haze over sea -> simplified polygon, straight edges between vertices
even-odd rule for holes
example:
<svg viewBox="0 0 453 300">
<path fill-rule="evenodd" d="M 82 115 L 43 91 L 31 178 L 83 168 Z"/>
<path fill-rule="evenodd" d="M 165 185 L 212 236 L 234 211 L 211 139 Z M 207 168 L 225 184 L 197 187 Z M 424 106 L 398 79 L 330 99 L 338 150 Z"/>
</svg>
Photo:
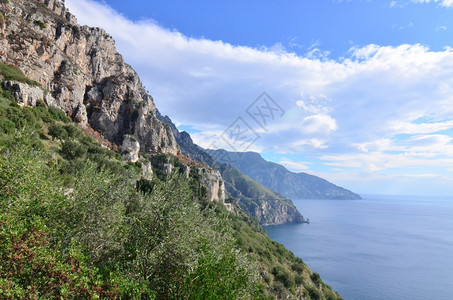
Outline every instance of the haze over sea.
<svg viewBox="0 0 453 300">
<path fill-rule="evenodd" d="M 406 196 L 366 196 L 364 200 L 295 200 L 294 204 L 311 223 L 305 224 L 270 226 L 265 228 L 271 238 L 283 244 L 301 258 L 330 285 L 346 300 L 353 299 L 453 299 L 453 198 L 437 198 Z"/>
</svg>

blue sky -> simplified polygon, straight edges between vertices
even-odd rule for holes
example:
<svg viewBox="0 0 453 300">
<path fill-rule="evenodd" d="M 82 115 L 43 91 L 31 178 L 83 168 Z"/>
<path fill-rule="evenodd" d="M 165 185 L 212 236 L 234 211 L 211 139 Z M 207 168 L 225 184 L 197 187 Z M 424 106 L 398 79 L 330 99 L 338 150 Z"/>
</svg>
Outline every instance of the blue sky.
<svg viewBox="0 0 453 300">
<path fill-rule="evenodd" d="M 122 1 L 67 0 L 66 4 L 82 24 L 103 27 L 115 38 L 118 49 L 138 72 L 161 112 L 170 116 L 180 129 L 188 130 L 196 142 L 205 147 L 258 151 L 267 159 L 283 164 L 293 171 L 301 171 L 320 176 L 359 193 L 438 195 L 453 195 L 453 61 L 452 40 L 453 0 L 373 1 L 350 0 L 282 1 Z M 231 133 L 237 129 L 250 134 L 239 142 Z M 260 122 L 264 111 L 268 115 L 266 124 Z M 257 119 L 256 108 L 262 113 Z M 267 98 L 259 98 L 264 91 Z"/>
</svg>

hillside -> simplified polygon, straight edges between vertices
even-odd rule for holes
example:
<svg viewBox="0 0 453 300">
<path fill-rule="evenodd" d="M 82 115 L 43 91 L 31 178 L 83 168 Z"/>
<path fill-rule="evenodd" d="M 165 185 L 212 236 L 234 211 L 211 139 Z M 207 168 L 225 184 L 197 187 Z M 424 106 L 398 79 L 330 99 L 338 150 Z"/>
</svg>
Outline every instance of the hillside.
<svg viewBox="0 0 453 300">
<path fill-rule="evenodd" d="M 256 181 L 290 199 L 362 199 L 359 195 L 341 187 L 335 185 L 322 178 L 305 173 L 297 173 L 289 171 L 282 165 L 264 160 L 258 153 L 252 152 L 229 152 L 225 150 L 205 150 L 214 157 L 228 157 L 228 162 Z"/>
<path fill-rule="evenodd" d="M 51 0 L 28 1 L 11 0 L 0 2 L 0 82 L 0 298 L 7 299 L 262 299 L 339 299 L 338 295 L 298 258 L 280 244 L 270 240 L 258 224 L 232 202 L 226 203 L 225 184 L 219 171 L 183 155 L 171 128 L 159 119 L 152 97 L 145 91 L 138 76 L 116 51 L 113 40 L 103 29 L 78 26 L 74 17 L 66 10 L 62 2 Z"/>
</svg>

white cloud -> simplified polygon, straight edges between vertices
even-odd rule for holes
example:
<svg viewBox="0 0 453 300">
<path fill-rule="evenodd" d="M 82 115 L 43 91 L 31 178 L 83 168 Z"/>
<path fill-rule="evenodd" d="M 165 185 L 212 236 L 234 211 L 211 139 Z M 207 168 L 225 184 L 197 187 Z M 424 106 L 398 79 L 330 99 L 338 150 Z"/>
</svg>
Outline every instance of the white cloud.
<svg viewBox="0 0 453 300">
<path fill-rule="evenodd" d="M 295 152 L 297 152 L 306 148 L 306 146 L 316 149 L 321 150 L 319 149 L 324 149 L 328 148 L 325 141 L 315 138 L 311 138 L 313 139 L 305 139 L 294 142 L 289 149 L 294 149 Z"/>
<path fill-rule="evenodd" d="M 331 166 L 354 168 L 369 172 L 378 172 L 398 168 L 415 168 L 427 168 L 426 173 L 418 169 L 417 174 L 446 174 L 453 164 L 452 138 L 453 120 L 453 50 L 433 51 L 422 45 L 401 45 L 396 47 L 375 45 L 351 48 L 348 57 L 338 60 L 329 59 L 316 43 L 307 48 L 308 54 L 299 56 L 290 52 L 278 43 L 269 48 L 255 48 L 231 45 L 225 42 L 189 37 L 177 31 L 161 27 L 153 20 L 133 22 L 103 4 L 89 0 L 66 0 L 67 5 L 81 23 L 105 28 L 116 40 L 116 45 L 127 61 L 135 68 L 163 114 L 169 114 L 176 123 L 191 126 L 202 131 L 192 136 L 196 142 L 207 148 L 238 117 L 243 117 L 260 136 L 252 150 L 287 152 L 309 152 L 313 160 L 323 160 Z M 264 130 L 247 115 L 246 109 L 264 90 L 287 112 L 283 117 L 269 120 L 269 131 Z M 432 1 L 444 6 L 453 6 L 452 1 Z M 409 135 L 402 138 L 398 135 Z"/>
<path fill-rule="evenodd" d="M 423 169 L 429 170 L 431 168 L 442 169 L 448 166 L 453 166 L 453 158 L 443 158 L 431 159 L 433 156 L 425 155 L 418 155 L 412 152 L 408 152 L 395 154 L 380 152 L 373 152 L 371 153 L 363 153 L 328 155 L 322 156 L 321 159 L 324 160 L 326 165 L 339 167 L 356 168 L 370 172 L 380 171 L 390 169 L 407 169 L 408 172 L 410 168 Z"/>
<path fill-rule="evenodd" d="M 337 130 L 337 125 L 336 120 L 328 115 L 317 114 L 319 115 L 313 115 L 305 117 L 302 122 L 302 130 L 304 133 L 317 134 L 328 134 L 333 131 Z"/>
<path fill-rule="evenodd" d="M 438 3 L 443 7 L 452 7 L 453 5 L 453 0 L 413 0 L 414 2 L 419 3 Z"/>
<path fill-rule="evenodd" d="M 292 161 L 286 158 L 284 158 L 278 162 L 280 164 L 284 166 L 293 171 L 304 171 L 309 169 L 309 167 L 305 165 L 307 164 Z"/>
<path fill-rule="evenodd" d="M 448 136 L 444 135 L 418 135 L 420 136 L 416 136 L 409 138 L 406 144 L 412 148 L 416 147 L 415 148 L 419 147 L 426 148 L 437 147 L 447 145 L 451 142 L 452 138 Z"/>
<path fill-rule="evenodd" d="M 380 139 L 375 141 L 362 143 L 354 144 L 352 145 L 361 151 L 366 153 L 370 152 L 381 151 L 387 151 L 392 149 L 392 141 L 388 139 Z"/>
<path fill-rule="evenodd" d="M 426 134 L 435 132 L 444 131 L 453 128 L 453 120 L 447 120 L 449 121 L 444 121 L 432 123 L 413 123 L 409 121 L 389 121 L 389 129 L 393 131 L 396 134 Z"/>
</svg>

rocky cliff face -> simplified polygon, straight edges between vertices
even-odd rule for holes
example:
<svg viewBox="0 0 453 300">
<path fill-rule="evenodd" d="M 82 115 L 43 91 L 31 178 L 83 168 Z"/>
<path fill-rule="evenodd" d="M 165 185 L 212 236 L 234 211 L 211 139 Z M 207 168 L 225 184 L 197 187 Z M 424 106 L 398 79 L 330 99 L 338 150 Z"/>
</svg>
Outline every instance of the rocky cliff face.
<svg viewBox="0 0 453 300">
<path fill-rule="evenodd" d="M 263 201 L 260 206 L 257 206 L 254 215 L 257 216 L 261 216 L 260 224 L 265 225 L 271 225 L 291 223 L 301 223 L 307 221 L 304 219 L 293 205 L 282 205 L 281 200 L 277 199 L 272 199 L 267 201 Z"/>
<path fill-rule="evenodd" d="M 0 29 L 0 57 L 3 62 L 18 67 L 30 78 L 38 82 L 49 92 L 55 102 L 47 104 L 60 106 L 75 121 L 85 128 L 91 128 L 100 133 L 103 138 L 118 146 L 122 146 L 124 134 L 132 135 L 138 140 L 141 152 L 156 153 L 167 153 L 178 154 L 179 148 L 169 127 L 164 125 L 156 116 L 157 111 L 152 98 L 145 90 L 136 72 L 124 62 L 123 58 L 116 50 L 113 38 L 102 29 L 78 25 L 75 17 L 67 11 L 63 3 L 57 0 L 35 0 L 31 1 L 11 0 L 9 2 L 0 4 L 0 12 L 3 16 Z"/>
<path fill-rule="evenodd" d="M 198 171 L 200 175 L 202 184 L 207 190 L 207 196 L 208 201 L 218 201 L 224 203 L 225 201 L 225 187 L 224 182 L 220 173 L 216 170 L 209 168 L 199 168 Z"/>
</svg>

